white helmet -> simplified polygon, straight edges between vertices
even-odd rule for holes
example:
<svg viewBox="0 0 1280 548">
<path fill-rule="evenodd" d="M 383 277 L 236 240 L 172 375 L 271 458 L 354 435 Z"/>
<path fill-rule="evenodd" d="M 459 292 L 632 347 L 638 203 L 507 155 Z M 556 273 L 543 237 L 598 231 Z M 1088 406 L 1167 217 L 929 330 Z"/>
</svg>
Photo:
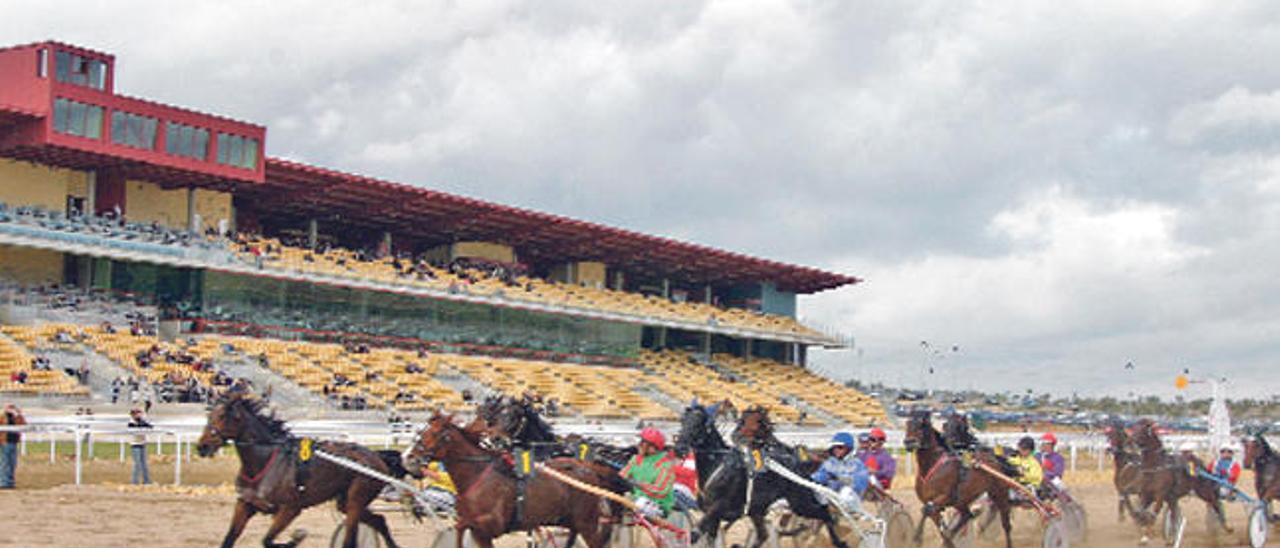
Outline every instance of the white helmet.
<svg viewBox="0 0 1280 548">
<path fill-rule="evenodd" d="M 1233 453 L 1237 451 L 1236 446 L 1232 443 L 1225 443 L 1220 447 L 1219 451 L 1229 451 L 1233 452 Z"/>
<path fill-rule="evenodd" d="M 1197 445 L 1191 441 L 1183 441 L 1178 447 L 1179 452 L 1193 452 L 1197 449 Z"/>
</svg>

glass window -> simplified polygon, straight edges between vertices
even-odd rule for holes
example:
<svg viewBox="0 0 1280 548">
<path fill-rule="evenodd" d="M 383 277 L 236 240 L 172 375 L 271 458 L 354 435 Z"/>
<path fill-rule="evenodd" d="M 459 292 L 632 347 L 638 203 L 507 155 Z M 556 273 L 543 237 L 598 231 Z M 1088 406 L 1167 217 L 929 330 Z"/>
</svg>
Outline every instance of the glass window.
<svg viewBox="0 0 1280 548">
<path fill-rule="evenodd" d="M 204 161 L 207 157 L 209 133 L 207 130 L 173 122 L 169 122 L 166 126 L 166 152 L 170 154 Z"/>
<path fill-rule="evenodd" d="M 46 78 L 48 74 L 48 50 L 42 48 L 37 51 L 37 76 L 41 78 Z"/>
<path fill-rule="evenodd" d="M 217 159 L 218 163 L 249 169 L 256 169 L 258 140 L 224 133 L 219 133 L 217 140 Z"/>
<path fill-rule="evenodd" d="M 100 90 L 105 88 L 106 72 L 106 63 L 102 61 L 84 57 L 64 51 L 58 51 L 55 56 L 55 73 L 57 81 L 89 87 Z"/>
<path fill-rule="evenodd" d="M 112 143 L 143 149 L 153 149 L 154 145 L 157 123 L 156 119 L 121 111 L 115 111 L 112 115 Z"/>
<path fill-rule="evenodd" d="M 103 111 L 102 107 L 59 98 L 54 102 L 54 116 L 53 125 L 56 132 L 95 139 L 101 138 Z"/>
</svg>

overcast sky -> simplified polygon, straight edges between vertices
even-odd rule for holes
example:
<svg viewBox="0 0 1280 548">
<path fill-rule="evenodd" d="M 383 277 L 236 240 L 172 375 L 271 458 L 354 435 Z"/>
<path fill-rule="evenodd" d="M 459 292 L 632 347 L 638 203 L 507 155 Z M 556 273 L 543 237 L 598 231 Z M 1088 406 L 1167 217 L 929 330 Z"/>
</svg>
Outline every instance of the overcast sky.
<svg viewBox="0 0 1280 548">
<path fill-rule="evenodd" d="M 269 154 L 859 275 L 867 283 L 803 298 L 801 316 L 855 335 L 860 350 L 820 353 L 814 363 L 833 374 L 920 385 L 1124 394 L 1132 389 L 1169 396 L 1176 371 L 1229 376 L 1236 395 L 1274 394 L 1280 353 L 1280 41 L 1280 7 L 1273 2 L 1090 2 L 1087 8 L 1028 2 L 808 2 L 748 1 L 611 2 L 499 1 L 333 3 L 333 10 L 312 2 L 73 2 L 6 0 L 0 20 L 0 44 L 53 38 L 117 54 L 117 91 L 265 124 Z M 946 351 L 930 359 L 935 373 L 926 376 L 921 340 Z"/>
</svg>

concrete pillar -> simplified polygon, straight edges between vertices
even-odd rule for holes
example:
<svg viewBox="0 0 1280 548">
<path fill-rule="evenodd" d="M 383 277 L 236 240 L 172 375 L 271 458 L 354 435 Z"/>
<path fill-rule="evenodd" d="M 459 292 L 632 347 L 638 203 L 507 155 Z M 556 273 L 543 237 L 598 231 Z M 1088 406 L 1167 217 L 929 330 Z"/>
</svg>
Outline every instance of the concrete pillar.
<svg viewBox="0 0 1280 548">
<path fill-rule="evenodd" d="M 670 297 L 670 284 L 669 279 L 663 277 L 662 284 L 662 297 L 669 299 Z"/>
<path fill-rule="evenodd" d="M 393 255 L 392 248 L 392 235 L 390 231 L 384 231 L 382 238 L 382 249 L 384 249 L 387 255 Z"/>
<path fill-rule="evenodd" d="M 620 291 L 624 290 L 625 282 L 625 278 L 623 272 L 619 270 L 614 272 L 614 282 L 613 289 Z"/>
<path fill-rule="evenodd" d="M 704 289 L 704 303 L 711 304 L 712 302 L 712 288 L 710 284 L 707 284 Z"/>
<path fill-rule="evenodd" d="M 753 345 L 753 340 L 749 338 L 744 340 L 743 346 L 744 350 L 743 353 L 743 357 L 749 359 L 752 357 Z"/>
<path fill-rule="evenodd" d="M 94 215 L 96 211 L 97 175 L 97 171 L 89 171 L 87 175 L 87 189 L 85 203 L 85 207 L 83 212 L 86 216 L 90 216 Z"/>
<path fill-rule="evenodd" d="M 667 344 L 667 327 L 658 327 L 657 335 L 656 339 L 656 347 L 660 350 L 666 348 Z"/>
<path fill-rule="evenodd" d="M 711 353 L 711 346 L 712 334 L 709 332 L 703 332 L 703 338 L 701 348 L 701 352 L 710 359 Z"/>
<path fill-rule="evenodd" d="M 314 251 L 318 245 L 318 221 L 313 218 L 308 221 L 308 248 Z"/>
<path fill-rule="evenodd" d="M 187 230 L 197 233 L 201 232 L 201 220 L 197 212 L 195 194 L 195 187 L 187 187 Z"/>
</svg>

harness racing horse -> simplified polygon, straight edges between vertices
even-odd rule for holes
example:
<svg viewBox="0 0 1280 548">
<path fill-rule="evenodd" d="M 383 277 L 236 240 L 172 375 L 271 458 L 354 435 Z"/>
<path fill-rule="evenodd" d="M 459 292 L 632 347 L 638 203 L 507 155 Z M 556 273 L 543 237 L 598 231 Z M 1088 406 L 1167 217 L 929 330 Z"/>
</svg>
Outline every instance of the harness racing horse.
<svg viewBox="0 0 1280 548">
<path fill-rule="evenodd" d="M 954 547 L 953 539 L 973 517 L 971 506 L 984 493 L 988 495 L 994 507 L 999 513 L 1008 548 L 1012 548 L 1010 511 L 1011 505 L 1007 484 L 982 470 L 970 468 L 961 458 L 947 452 L 944 437 L 933 427 L 929 411 L 915 411 L 909 419 L 904 441 L 907 451 L 915 454 L 916 462 L 915 490 L 923 506 L 922 511 L 923 517 L 916 526 L 915 541 L 918 545 L 923 539 L 924 518 L 932 519 L 946 547 Z M 950 506 L 958 512 L 959 518 L 947 531 L 942 522 L 943 511 Z"/>
<path fill-rule="evenodd" d="M 715 424 L 716 418 L 725 408 L 720 404 L 708 406 L 699 405 L 696 399 L 683 411 L 681 425 L 674 442 L 676 452 L 680 454 L 694 453 L 698 480 L 698 503 L 703 515 L 698 524 L 699 538 L 704 539 L 708 545 L 714 545 L 723 524 L 731 524 L 743 516 L 746 503 L 746 465 L 741 453 L 731 448 L 724 440 Z"/>
<path fill-rule="evenodd" d="M 1216 483 L 1207 478 L 1202 478 L 1193 470 L 1207 470 L 1203 463 L 1193 455 L 1171 455 L 1165 450 L 1157 432 L 1155 422 L 1144 418 L 1134 424 L 1132 438 L 1134 443 L 1140 450 L 1140 467 L 1139 492 L 1141 509 L 1135 517 L 1144 530 L 1144 539 L 1152 536 L 1156 519 L 1163 505 L 1169 506 L 1169 512 L 1179 515 L 1178 500 L 1193 492 L 1202 499 L 1214 514 L 1219 524 L 1228 532 L 1232 530 L 1227 523 Z"/>
<path fill-rule="evenodd" d="M 432 461 L 442 461 L 458 489 L 456 530 L 458 546 L 462 546 L 465 533 L 469 530 L 476 543 L 483 548 L 492 548 L 494 539 L 509 532 L 528 531 L 540 526 L 559 526 L 567 528 L 571 537 L 579 534 L 590 548 L 605 546 L 612 529 L 602 510 L 607 507 L 599 497 L 580 491 L 545 474 L 534 473 L 525 479 L 518 478 L 512 464 L 506 461 L 503 454 L 480 448 L 482 431 L 462 428 L 454 424 L 452 416 L 437 414 L 430 419 L 406 459 L 410 469 L 419 469 Z M 614 478 L 605 477 L 573 459 L 557 458 L 543 464 L 578 481 L 608 489 Z M 524 502 L 518 500 L 520 481 L 524 482 Z"/>
<path fill-rule="evenodd" d="M 544 419 L 530 398 L 491 397 L 482 404 L 476 416 L 485 423 L 487 439 L 500 446 L 513 446 L 533 451 L 538 458 L 562 457 L 575 457 L 593 464 L 610 467 L 614 472 L 622 469 L 636 453 L 636 446 L 619 447 L 574 435 L 562 438 L 555 434 L 551 425 Z M 624 486 L 623 491 L 630 489 Z"/>
<path fill-rule="evenodd" d="M 1267 514 L 1270 521 L 1276 521 L 1280 518 L 1270 513 L 1270 501 L 1280 499 L 1280 454 L 1274 450 L 1264 436 L 1265 429 L 1248 435 L 1243 438 L 1244 453 L 1243 466 L 1254 471 L 1255 485 L 1255 492 L 1258 499 L 1267 505 Z"/>
<path fill-rule="evenodd" d="M 257 513 L 273 514 L 274 518 L 263 540 L 266 547 L 294 547 L 306 535 L 296 531 L 292 541 L 276 544 L 274 540 L 305 508 L 336 499 L 338 510 L 344 514 L 345 533 L 344 547 L 355 548 L 358 524 L 363 523 L 378 532 L 392 548 L 396 545 L 383 517 L 368 510 L 368 504 L 378 496 L 384 486 L 383 482 L 315 457 L 312 452 L 320 451 L 345 458 L 390 476 L 402 477 L 405 471 L 396 452 L 376 452 L 353 443 L 303 440 L 291 435 L 282 421 L 265 413 L 265 403 L 244 393 L 234 393 L 215 402 L 208 416 L 207 423 L 197 444 L 198 453 L 203 457 L 211 457 L 228 441 L 234 442 L 241 463 L 236 485 L 239 494 L 229 529 L 221 543 L 224 548 L 232 547 L 250 518 Z"/>
<path fill-rule="evenodd" d="M 1118 495 L 1117 508 L 1118 521 L 1124 522 L 1126 513 L 1131 516 L 1136 516 L 1136 512 L 1129 497 L 1139 494 L 1141 485 L 1140 460 L 1140 455 L 1130 450 L 1130 445 L 1127 432 L 1122 422 L 1118 419 L 1112 419 L 1106 427 L 1105 431 L 1108 441 L 1108 452 L 1112 455 L 1114 468 L 1113 483 Z"/>
<path fill-rule="evenodd" d="M 835 519 L 828 507 L 818 499 L 813 490 L 767 470 L 747 470 L 748 466 L 743 466 L 744 472 L 741 476 L 743 482 L 747 481 L 747 474 L 755 474 L 745 491 L 747 514 L 756 529 L 755 548 L 761 547 L 768 537 L 765 517 L 770 506 L 779 499 L 786 499 L 792 513 L 798 516 L 817 520 L 824 524 L 833 545 L 838 548 L 845 548 L 849 545 L 840 538 Z M 758 451 L 761 459 L 766 458 L 776 461 L 802 477 L 808 478 L 820 465 L 820 461 L 802 458 L 797 451 L 778 440 L 766 408 L 754 406 L 742 412 L 732 436 L 735 442 L 754 453 Z"/>
</svg>

